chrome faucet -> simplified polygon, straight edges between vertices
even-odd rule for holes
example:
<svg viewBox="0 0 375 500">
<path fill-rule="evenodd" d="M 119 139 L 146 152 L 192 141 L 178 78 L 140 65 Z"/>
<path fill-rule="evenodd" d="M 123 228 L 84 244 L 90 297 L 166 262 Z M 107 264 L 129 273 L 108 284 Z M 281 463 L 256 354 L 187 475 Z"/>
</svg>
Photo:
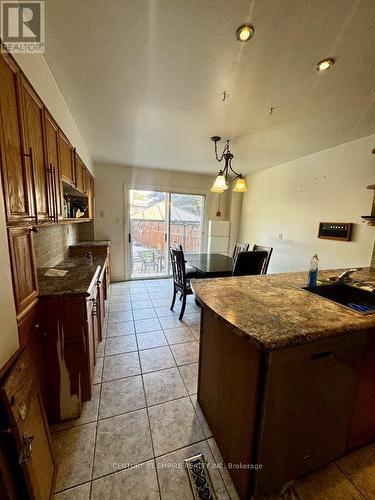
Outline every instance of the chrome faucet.
<svg viewBox="0 0 375 500">
<path fill-rule="evenodd" d="M 352 268 L 352 269 L 344 271 L 337 277 L 337 281 L 341 281 L 342 282 L 351 280 L 351 274 L 362 270 L 362 268 Z"/>
</svg>

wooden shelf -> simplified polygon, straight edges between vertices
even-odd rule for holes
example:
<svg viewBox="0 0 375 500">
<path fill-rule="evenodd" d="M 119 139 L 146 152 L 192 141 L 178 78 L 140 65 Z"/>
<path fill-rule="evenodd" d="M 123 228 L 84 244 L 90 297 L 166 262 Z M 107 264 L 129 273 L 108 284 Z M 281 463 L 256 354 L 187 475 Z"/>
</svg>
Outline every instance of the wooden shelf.
<svg viewBox="0 0 375 500">
<path fill-rule="evenodd" d="M 366 189 L 375 190 L 375 184 L 373 184 L 366 187 L 368 188 Z"/>
<path fill-rule="evenodd" d="M 63 220 L 59 221 L 59 222 L 63 224 L 80 223 L 93 221 L 93 219 L 91 218 L 64 218 Z"/>
</svg>

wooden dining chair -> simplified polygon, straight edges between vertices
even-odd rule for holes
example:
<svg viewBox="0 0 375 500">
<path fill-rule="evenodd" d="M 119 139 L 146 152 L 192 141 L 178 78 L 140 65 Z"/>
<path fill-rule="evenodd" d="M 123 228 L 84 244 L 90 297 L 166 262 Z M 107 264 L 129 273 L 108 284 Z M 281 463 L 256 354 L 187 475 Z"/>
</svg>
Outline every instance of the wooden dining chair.
<svg viewBox="0 0 375 500">
<path fill-rule="evenodd" d="M 233 253 L 233 260 L 235 261 L 239 253 L 242 252 L 248 251 L 249 247 L 249 243 L 235 241 Z"/>
<path fill-rule="evenodd" d="M 267 258 L 265 262 L 264 267 L 261 274 L 267 274 L 268 268 L 270 261 L 271 256 L 273 251 L 273 247 L 263 246 L 255 244 L 253 247 L 253 251 L 266 251 L 268 254 Z"/>
<path fill-rule="evenodd" d="M 240 252 L 237 256 L 234 266 L 233 272 L 233 276 L 259 275 L 261 273 L 268 255 L 267 251 L 248 251 L 244 252 Z"/>
<path fill-rule="evenodd" d="M 177 293 L 180 292 L 182 300 L 182 304 L 179 319 L 181 321 L 183 317 L 185 311 L 186 305 L 186 297 L 193 294 L 190 284 L 190 280 L 187 278 L 186 273 L 184 254 L 182 249 L 177 249 L 170 247 L 170 256 L 172 268 L 174 286 L 172 303 L 170 309 L 173 310 L 175 303 Z"/>
</svg>

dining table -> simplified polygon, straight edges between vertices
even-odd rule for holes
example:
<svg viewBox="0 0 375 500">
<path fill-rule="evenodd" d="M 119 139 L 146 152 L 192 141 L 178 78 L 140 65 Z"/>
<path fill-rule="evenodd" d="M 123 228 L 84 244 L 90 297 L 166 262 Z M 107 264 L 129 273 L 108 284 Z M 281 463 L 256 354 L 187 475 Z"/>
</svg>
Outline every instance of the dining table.
<svg viewBox="0 0 375 500">
<path fill-rule="evenodd" d="M 185 254 L 185 258 L 187 265 L 193 268 L 197 271 L 197 277 L 200 278 L 227 277 L 232 275 L 233 271 L 234 262 L 233 258 L 223 254 L 217 253 L 198 253 L 196 254 Z"/>
</svg>

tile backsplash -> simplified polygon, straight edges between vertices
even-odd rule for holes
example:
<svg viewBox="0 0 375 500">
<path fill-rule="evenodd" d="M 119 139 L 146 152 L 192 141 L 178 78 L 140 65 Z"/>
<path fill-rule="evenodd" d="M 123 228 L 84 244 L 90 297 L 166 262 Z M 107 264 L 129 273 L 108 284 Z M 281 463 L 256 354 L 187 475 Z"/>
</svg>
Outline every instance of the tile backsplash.
<svg viewBox="0 0 375 500">
<path fill-rule="evenodd" d="M 36 268 L 45 267 L 52 267 L 68 256 L 69 250 L 69 246 L 81 241 L 88 241 L 94 239 L 93 222 L 74 224 L 57 224 L 41 227 L 38 233 L 34 234 L 33 238 L 36 263 Z"/>
</svg>

